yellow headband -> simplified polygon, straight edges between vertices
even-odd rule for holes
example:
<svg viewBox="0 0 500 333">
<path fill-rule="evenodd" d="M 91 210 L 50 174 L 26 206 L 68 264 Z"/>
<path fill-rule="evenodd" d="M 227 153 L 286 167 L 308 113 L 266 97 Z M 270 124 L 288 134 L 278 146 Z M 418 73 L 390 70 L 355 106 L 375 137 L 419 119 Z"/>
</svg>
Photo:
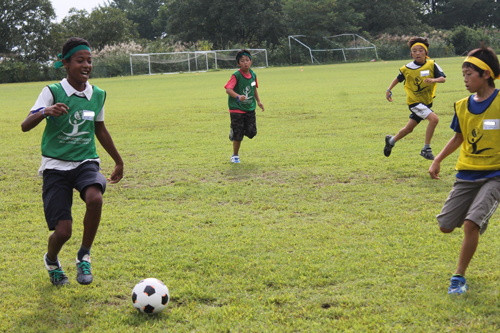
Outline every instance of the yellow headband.
<svg viewBox="0 0 500 333">
<path fill-rule="evenodd" d="M 422 43 L 418 42 L 414 44 L 413 44 L 411 48 L 412 50 L 413 48 L 413 47 L 418 45 L 423 47 L 427 53 L 428 55 L 428 49 L 426 45 Z M 427 55 L 426 58 L 430 59 Z"/>
<path fill-rule="evenodd" d="M 494 75 L 494 73 L 488 65 L 484 62 L 478 58 L 474 57 L 467 57 L 464 61 L 464 62 L 468 62 L 475 65 L 484 71 L 488 70 L 490 72 L 490 76 L 494 79 L 492 80 L 499 79 L 500 79 L 500 75 L 499 74 L 496 78 Z"/>
</svg>

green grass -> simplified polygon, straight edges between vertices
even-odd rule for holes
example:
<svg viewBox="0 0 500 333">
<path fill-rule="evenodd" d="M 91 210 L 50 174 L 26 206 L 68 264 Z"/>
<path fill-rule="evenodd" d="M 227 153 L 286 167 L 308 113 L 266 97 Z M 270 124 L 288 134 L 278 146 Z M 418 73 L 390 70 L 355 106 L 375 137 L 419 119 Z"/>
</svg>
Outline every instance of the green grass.
<svg viewBox="0 0 500 333">
<path fill-rule="evenodd" d="M 41 262 L 49 234 L 44 220 L 41 193 L 42 180 L 37 174 L 43 125 L 23 134 L 19 127 L 45 83 L 5 84 L 0 86 L 3 110 L 0 114 L 0 225 L 3 231 L 0 246 L 0 332 L 284 332 L 497 332 L 500 326 L 498 249 L 500 245 L 498 215 L 494 215 L 468 271 L 469 293 L 456 298 L 446 295 L 450 277 L 455 270 L 462 237 L 462 230 L 446 235 L 439 233 L 436 218 L 454 181 L 456 153 L 442 163 L 441 181 L 431 181 L 427 172 L 430 163 L 419 156 L 427 123 L 399 142 L 389 159 L 383 156 L 384 135 L 396 133 L 407 121 L 409 113 L 402 84 L 393 89 L 394 103 L 385 101 L 385 91 L 405 61 L 258 69 L 259 93 L 267 111 L 257 113 L 258 136 L 242 142 L 240 165 L 229 164 L 231 152 L 227 98 L 223 87 L 232 73 L 228 71 L 193 74 L 146 76 L 91 80 L 107 91 L 106 124 L 125 162 L 125 177 L 118 185 L 108 185 L 101 224 L 92 252 L 95 281 L 90 287 L 76 284 L 74 259 L 82 237 L 83 204 L 75 192 L 73 237 L 59 255 L 72 285 L 54 289 Z M 454 134 L 449 128 L 455 101 L 467 96 L 461 77 L 461 58 L 437 59 L 447 75 L 447 82 L 439 85 L 433 109 L 441 118 L 432 144 L 436 154 Z M 172 301 L 164 312 L 154 318 L 139 314 L 131 306 L 130 294 L 134 285 L 145 277 L 156 277 L 168 284 Z M 99 146 L 104 175 L 109 176 L 114 164 Z"/>
</svg>

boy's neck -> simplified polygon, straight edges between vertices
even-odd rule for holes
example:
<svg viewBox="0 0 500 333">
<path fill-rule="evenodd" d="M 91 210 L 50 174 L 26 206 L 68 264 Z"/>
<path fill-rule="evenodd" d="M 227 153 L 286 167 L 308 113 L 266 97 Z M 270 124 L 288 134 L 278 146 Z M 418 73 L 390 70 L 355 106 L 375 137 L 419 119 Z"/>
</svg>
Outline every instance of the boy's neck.
<svg viewBox="0 0 500 333">
<path fill-rule="evenodd" d="M 86 89 L 86 85 L 87 81 L 81 82 L 73 82 L 75 81 L 68 79 L 70 78 L 66 78 L 68 83 L 76 90 L 80 92 L 82 92 Z"/>
<path fill-rule="evenodd" d="M 485 100 L 489 98 L 494 92 L 496 90 L 495 88 L 488 85 L 486 87 L 479 89 L 473 97 L 476 102 L 480 102 Z"/>
<path fill-rule="evenodd" d="M 414 63 L 418 65 L 423 65 L 427 62 L 426 61 L 425 59 L 424 62 L 421 63 L 416 61 L 415 59 L 414 62 Z"/>
<path fill-rule="evenodd" d="M 245 69 L 240 69 L 242 68 L 238 69 L 243 73 L 245 74 L 249 74 L 250 72 L 250 68 L 248 68 L 245 72 Z"/>
</svg>

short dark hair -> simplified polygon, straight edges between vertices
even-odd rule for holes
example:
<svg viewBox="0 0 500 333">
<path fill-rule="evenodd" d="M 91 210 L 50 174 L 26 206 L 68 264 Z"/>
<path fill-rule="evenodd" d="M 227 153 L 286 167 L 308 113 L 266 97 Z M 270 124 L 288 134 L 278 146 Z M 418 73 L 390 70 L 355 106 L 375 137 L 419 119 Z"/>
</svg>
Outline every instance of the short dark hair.
<svg viewBox="0 0 500 333">
<path fill-rule="evenodd" d="M 424 37 L 413 37 L 408 41 L 408 45 L 410 49 L 411 49 L 413 45 L 417 43 L 421 43 L 425 45 L 426 45 L 427 48 L 429 48 L 429 44 L 430 46 L 428 39 Z M 427 51 L 426 52 L 427 54 Z"/>
<path fill-rule="evenodd" d="M 237 52 L 236 57 L 237 64 L 239 64 L 239 60 L 244 54 L 245 53 L 249 55 L 250 55 L 250 60 L 251 58 L 251 54 L 249 50 L 245 49 L 242 49 Z"/>
<path fill-rule="evenodd" d="M 494 77 L 500 76 L 500 66 L 498 58 L 495 52 L 492 48 L 485 46 L 483 42 L 480 48 L 475 49 L 469 52 L 467 56 L 478 58 L 489 66 L 493 72 L 488 80 L 488 86 L 495 88 Z M 462 64 L 462 68 L 471 68 L 478 72 L 481 78 L 483 75 L 484 71 L 475 65 L 469 62 L 465 62 Z"/>
<path fill-rule="evenodd" d="M 80 45 L 85 45 L 89 47 L 90 49 L 90 45 L 85 39 L 77 37 L 71 37 L 63 44 L 62 51 L 62 57 L 64 58 L 65 55 L 75 47 L 79 46 Z M 69 61 L 71 57 L 67 59 Z"/>
</svg>

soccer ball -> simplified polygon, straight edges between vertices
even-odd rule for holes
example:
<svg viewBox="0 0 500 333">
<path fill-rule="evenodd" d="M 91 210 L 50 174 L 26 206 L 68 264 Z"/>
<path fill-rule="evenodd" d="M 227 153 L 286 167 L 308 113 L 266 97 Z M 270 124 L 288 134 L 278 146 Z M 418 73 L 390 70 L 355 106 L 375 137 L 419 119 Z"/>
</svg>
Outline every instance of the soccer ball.
<svg viewBox="0 0 500 333">
<path fill-rule="evenodd" d="M 133 307 L 137 309 L 139 312 L 146 313 L 150 315 L 157 314 L 165 309 L 169 301 L 169 291 L 166 285 L 161 281 L 155 278 L 147 278 L 136 284 L 132 292 L 132 299 Z"/>
</svg>

